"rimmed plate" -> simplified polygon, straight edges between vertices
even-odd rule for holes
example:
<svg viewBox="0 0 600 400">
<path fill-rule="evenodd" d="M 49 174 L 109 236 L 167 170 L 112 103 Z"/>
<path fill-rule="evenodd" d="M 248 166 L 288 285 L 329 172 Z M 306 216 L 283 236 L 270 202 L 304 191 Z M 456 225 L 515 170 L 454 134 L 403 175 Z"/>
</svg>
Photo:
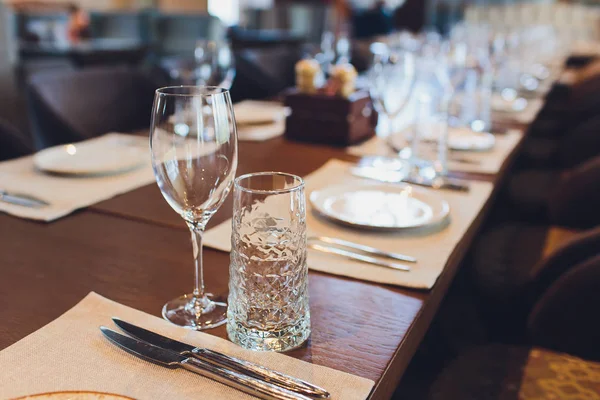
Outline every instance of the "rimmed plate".
<svg viewBox="0 0 600 400">
<path fill-rule="evenodd" d="M 132 145 L 125 141 L 113 140 L 105 140 L 63 145 L 49 148 L 36 153 L 33 158 L 34 164 L 40 170 L 51 173 L 71 175 L 104 175 L 122 173 L 137 168 L 149 160 L 149 150 L 141 147 Z"/>
<path fill-rule="evenodd" d="M 449 130 L 448 141 L 448 145 L 450 149 L 460 151 L 484 151 L 491 150 L 495 145 L 496 138 L 493 134 L 486 132 L 476 132 L 472 130 L 464 128 L 453 128 Z"/>
<path fill-rule="evenodd" d="M 273 102 L 248 100 L 234 105 L 234 110 L 236 122 L 239 125 L 253 125 L 274 123 L 285 119 L 288 112 L 288 108 L 278 103 Z"/>
<path fill-rule="evenodd" d="M 113 394 L 97 392 L 83 391 L 63 391 L 59 392 L 43 393 L 21 397 L 12 400 L 135 400 L 129 397 Z"/>
<path fill-rule="evenodd" d="M 524 111 L 528 104 L 527 100 L 521 97 L 516 97 L 513 99 L 508 99 L 504 97 L 500 94 L 494 94 L 491 98 L 491 109 L 496 112 L 513 113 Z"/>
<path fill-rule="evenodd" d="M 454 128 L 448 127 L 448 147 L 450 150 L 461 151 L 487 151 L 492 149 L 495 145 L 496 140 L 493 134 L 486 132 L 476 132 L 466 128 Z M 398 151 L 408 145 L 404 132 L 390 135 L 387 139 L 390 147 Z M 434 136 L 425 135 L 422 139 L 426 141 L 433 140 Z"/>
<path fill-rule="evenodd" d="M 335 185 L 312 192 L 310 196 L 311 203 L 317 213 L 336 222 L 353 227 L 373 230 L 394 231 L 431 225 L 442 222 L 449 214 L 450 208 L 448 203 L 436 194 L 428 191 L 405 184 L 367 183 L 356 182 L 354 183 Z"/>
</svg>

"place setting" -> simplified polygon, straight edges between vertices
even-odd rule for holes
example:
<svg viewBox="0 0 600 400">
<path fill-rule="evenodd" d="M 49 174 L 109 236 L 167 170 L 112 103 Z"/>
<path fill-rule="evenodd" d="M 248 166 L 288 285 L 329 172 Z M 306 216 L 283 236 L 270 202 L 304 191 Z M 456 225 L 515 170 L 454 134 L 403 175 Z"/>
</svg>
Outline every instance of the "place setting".
<svg viewBox="0 0 600 400">
<path fill-rule="evenodd" d="M 51 147 L 29 156 L 0 163 L 0 210 L 19 217 L 49 222 L 69 214 L 75 210 L 98 202 L 153 182 L 154 178 L 150 161 L 147 138 L 124 134 L 112 133 L 81 142 Z"/>
</svg>

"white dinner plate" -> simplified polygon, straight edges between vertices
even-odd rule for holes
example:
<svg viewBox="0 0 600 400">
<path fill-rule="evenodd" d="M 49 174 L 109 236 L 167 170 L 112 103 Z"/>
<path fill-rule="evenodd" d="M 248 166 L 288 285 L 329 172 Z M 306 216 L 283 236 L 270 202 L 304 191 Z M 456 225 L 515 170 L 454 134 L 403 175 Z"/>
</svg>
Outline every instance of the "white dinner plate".
<svg viewBox="0 0 600 400">
<path fill-rule="evenodd" d="M 354 227 L 378 230 L 393 231 L 436 224 L 443 221 L 449 215 L 449 206 L 447 202 L 434 193 L 405 184 L 368 183 L 355 182 L 357 183 L 335 185 L 312 192 L 310 196 L 311 204 L 318 213 L 336 222 Z"/>
<path fill-rule="evenodd" d="M 85 142 L 56 146 L 40 151 L 34 155 L 34 165 L 40 170 L 52 173 L 74 175 L 101 175 L 122 173 L 136 168 L 147 162 L 150 156 L 147 148 L 129 143 L 121 138 L 114 138 L 114 140 L 105 140 Z"/>
<path fill-rule="evenodd" d="M 467 128 L 450 128 L 448 136 L 448 145 L 450 149 L 460 151 L 484 151 L 491 150 L 495 144 L 495 137 L 493 134 L 486 132 L 476 132 Z"/>
<path fill-rule="evenodd" d="M 279 103 L 273 102 L 247 100 L 234 105 L 234 112 L 237 125 L 244 125 L 267 124 L 283 120 L 287 116 L 288 109 Z"/>
<path fill-rule="evenodd" d="M 450 150 L 461 151 L 487 151 L 492 149 L 495 145 L 495 138 L 493 134 L 486 132 L 476 132 L 466 128 L 454 128 L 448 127 L 448 147 Z M 399 150 L 407 146 L 408 145 L 405 132 L 389 135 L 387 139 L 392 149 Z M 424 141 L 433 140 L 434 135 L 428 135 L 426 132 L 423 138 Z M 406 129 L 413 129 L 412 126 Z"/>
<path fill-rule="evenodd" d="M 513 99 L 507 99 L 498 93 L 494 93 L 491 98 L 491 109 L 494 111 L 508 113 L 514 113 L 524 111 L 528 104 L 527 100 L 521 97 L 517 97 Z"/>
<path fill-rule="evenodd" d="M 96 392 L 80 391 L 64 391 L 60 392 L 44 393 L 20 397 L 13 400 L 133 400 L 132 398 L 113 394 Z"/>
</svg>

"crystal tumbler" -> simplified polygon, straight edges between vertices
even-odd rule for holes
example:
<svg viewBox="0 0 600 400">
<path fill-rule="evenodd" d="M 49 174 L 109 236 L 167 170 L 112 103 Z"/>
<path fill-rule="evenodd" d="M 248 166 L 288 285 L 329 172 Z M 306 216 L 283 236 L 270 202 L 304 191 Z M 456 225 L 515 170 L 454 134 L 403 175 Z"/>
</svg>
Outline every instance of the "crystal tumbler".
<svg viewBox="0 0 600 400">
<path fill-rule="evenodd" d="M 232 246 L 230 271 L 227 332 L 230 340 L 245 348 L 254 350 L 286 351 L 300 346 L 310 336 L 310 326 L 306 237 L 306 206 L 303 180 L 297 176 L 275 172 L 264 172 L 239 176 L 234 183 L 234 207 L 232 223 Z"/>
</svg>

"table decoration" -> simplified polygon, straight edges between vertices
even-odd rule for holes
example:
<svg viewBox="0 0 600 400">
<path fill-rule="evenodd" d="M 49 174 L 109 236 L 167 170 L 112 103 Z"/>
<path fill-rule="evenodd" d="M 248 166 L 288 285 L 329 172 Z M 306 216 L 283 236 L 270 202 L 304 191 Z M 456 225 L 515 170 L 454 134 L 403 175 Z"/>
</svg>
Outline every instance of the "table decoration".
<svg viewBox="0 0 600 400">
<path fill-rule="evenodd" d="M 7 161 L 0 163 L 0 191 L 31 196 L 50 204 L 43 207 L 27 207 L 0 201 L 0 211 L 24 218 L 49 222 L 67 215 L 76 210 L 154 182 L 153 174 L 149 156 L 147 152 L 148 146 L 148 137 L 138 137 L 130 135 L 112 133 L 80 143 L 90 148 L 97 148 L 99 152 L 106 152 L 107 147 L 116 146 L 134 147 L 147 153 L 142 166 L 121 173 L 105 175 L 101 174 L 76 176 L 56 174 L 48 174 L 38 170 L 34 163 L 34 155 Z"/>
</svg>

